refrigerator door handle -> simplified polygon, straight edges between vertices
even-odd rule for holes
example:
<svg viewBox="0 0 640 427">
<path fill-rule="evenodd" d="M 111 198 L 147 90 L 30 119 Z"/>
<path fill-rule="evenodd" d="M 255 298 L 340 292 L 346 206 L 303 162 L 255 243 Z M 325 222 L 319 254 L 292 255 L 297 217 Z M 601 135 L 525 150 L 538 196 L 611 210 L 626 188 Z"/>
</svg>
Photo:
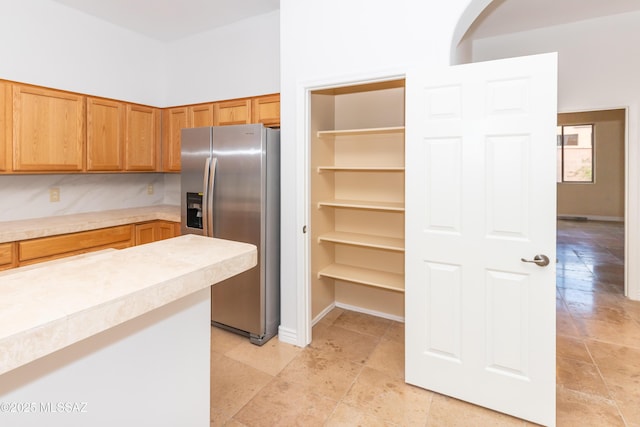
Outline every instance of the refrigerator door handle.
<svg viewBox="0 0 640 427">
<path fill-rule="evenodd" d="M 211 170 L 210 163 L 211 165 L 211 159 L 209 156 L 205 161 L 203 179 L 203 190 L 202 209 L 203 223 L 202 221 L 203 229 L 203 235 L 209 237 L 209 195 L 210 195 L 209 186 Z"/>
<path fill-rule="evenodd" d="M 215 185 L 215 179 L 217 164 L 217 157 L 212 157 L 210 163 L 209 182 L 208 191 L 209 189 L 208 210 L 207 220 L 209 223 L 209 237 L 215 237 L 214 222 L 213 214 L 214 210 L 213 205 Z"/>
</svg>

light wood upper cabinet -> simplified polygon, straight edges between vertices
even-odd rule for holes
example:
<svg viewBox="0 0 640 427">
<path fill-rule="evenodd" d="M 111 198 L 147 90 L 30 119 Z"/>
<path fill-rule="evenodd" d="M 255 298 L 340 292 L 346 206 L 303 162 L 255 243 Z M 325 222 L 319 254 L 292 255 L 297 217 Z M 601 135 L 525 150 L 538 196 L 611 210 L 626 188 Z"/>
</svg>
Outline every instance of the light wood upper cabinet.
<svg viewBox="0 0 640 427">
<path fill-rule="evenodd" d="M 262 123 L 268 127 L 280 127 L 280 94 L 267 96 L 259 97 L 252 99 L 252 123 Z"/>
<path fill-rule="evenodd" d="M 123 156 L 125 133 L 125 104 L 121 102 L 95 98 L 87 98 L 87 171 L 118 171 L 123 169 Z"/>
<path fill-rule="evenodd" d="M 160 109 L 150 107 L 132 104 L 127 104 L 126 109 L 125 167 L 126 171 L 154 171 L 159 169 L 159 157 Z"/>
<path fill-rule="evenodd" d="M 199 127 L 205 127 L 214 125 L 214 104 L 210 103 L 208 104 L 204 104 L 189 106 L 188 109 L 188 127 L 192 128 Z"/>
<path fill-rule="evenodd" d="M 181 129 L 186 128 L 261 123 L 268 127 L 280 127 L 280 95 L 276 94 L 163 109 L 24 84 L 0 80 L 0 173 L 93 172 L 179 172 L 181 168 Z"/>
<path fill-rule="evenodd" d="M 180 171 L 181 165 L 180 161 L 181 155 L 181 129 L 188 127 L 188 107 L 179 107 L 177 108 L 165 109 L 162 113 L 162 127 L 163 171 Z"/>
<path fill-rule="evenodd" d="M 252 119 L 251 110 L 251 99 L 242 99 L 238 100 L 226 101 L 214 103 L 214 125 L 217 126 L 225 125 L 246 124 L 250 124 Z"/>
<path fill-rule="evenodd" d="M 11 170 L 11 89 L 11 85 L 6 82 L 0 81 L 0 172 L 6 172 Z"/>
<path fill-rule="evenodd" d="M 181 169 L 181 129 L 186 128 L 213 126 L 214 108 L 213 103 L 205 104 L 192 105 L 185 107 L 176 107 L 162 110 L 162 133 L 163 171 L 170 172 L 179 172 Z"/>
<path fill-rule="evenodd" d="M 13 158 L 15 171 L 80 171 L 84 169 L 85 126 L 85 96 L 60 91 L 13 84 Z"/>
</svg>

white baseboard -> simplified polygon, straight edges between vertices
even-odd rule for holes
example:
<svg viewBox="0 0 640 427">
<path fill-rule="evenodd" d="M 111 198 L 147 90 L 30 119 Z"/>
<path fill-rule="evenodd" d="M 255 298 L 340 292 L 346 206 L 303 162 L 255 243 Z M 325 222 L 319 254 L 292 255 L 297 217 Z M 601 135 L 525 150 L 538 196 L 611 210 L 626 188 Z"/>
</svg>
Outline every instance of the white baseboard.
<svg viewBox="0 0 640 427">
<path fill-rule="evenodd" d="M 332 310 L 336 307 L 335 302 L 327 307 L 312 320 L 312 326 L 314 326 L 320 321 Z"/>
<path fill-rule="evenodd" d="M 283 342 L 294 345 L 298 346 L 297 334 L 296 330 L 279 326 L 278 331 L 278 339 Z"/>
<path fill-rule="evenodd" d="M 335 305 L 336 307 L 351 311 L 357 312 L 387 319 L 403 323 L 405 321 L 404 317 L 392 315 L 387 313 L 366 309 L 356 306 L 336 302 Z"/>
</svg>

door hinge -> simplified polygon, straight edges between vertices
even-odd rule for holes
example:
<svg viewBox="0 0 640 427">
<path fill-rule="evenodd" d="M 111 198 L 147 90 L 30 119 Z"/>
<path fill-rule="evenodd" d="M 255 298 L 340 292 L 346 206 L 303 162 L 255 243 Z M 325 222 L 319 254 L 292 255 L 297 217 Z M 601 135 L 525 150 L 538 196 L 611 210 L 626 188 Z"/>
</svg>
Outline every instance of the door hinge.
<svg viewBox="0 0 640 427">
<path fill-rule="evenodd" d="M 302 229 L 303 234 L 306 234 L 307 230 L 307 226 L 305 224 Z"/>
</svg>

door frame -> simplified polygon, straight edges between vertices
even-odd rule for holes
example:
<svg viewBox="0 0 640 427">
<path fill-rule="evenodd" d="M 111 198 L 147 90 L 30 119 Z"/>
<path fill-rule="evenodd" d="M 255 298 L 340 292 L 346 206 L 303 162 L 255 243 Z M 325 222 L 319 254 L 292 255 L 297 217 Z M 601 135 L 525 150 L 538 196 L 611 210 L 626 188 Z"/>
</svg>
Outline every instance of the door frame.
<svg viewBox="0 0 640 427">
<path fill-rule="evenodd" d="M 406 70 L 383 70 L 375 72 L 364 73 L 356 75 L 338 75 L 327 78 L 299 82 L 296 89 L 296 105 L 303 105 L 303 109 L 298 109 L 296 116 L 297 130 L 296 141 L 302 141 L 301 149 L 296 152 L 296 161 L 302 165 L 303 180 L 297 184 L 298 188 L 297 193 L 303 195 L 303 207 L 298 212 L 298 223 L 301 229 L 309 226 L 310 220 L 309 206 L 310 200 L 310 175 L 311 171 L 309 166 L 310 138 L 310 99 L 312 91 L 393 80 L 406 79 Z M 296 300 L 296 330 L 286 341 L 295 343 L 302 348 L 311 342 L 313 321 L 311 312 L 310 265 L 309 259 L 310 253 L 310 233 L 298 233 L 297 246 L 304 250 L 298 252 L 297 265 L 302 266 L 297 272 L 297 283 L 300 283 Z M 613 109 L 624 109 L 626 113 L 625 120 L 625 227 L 625 261 L 629 258 L 630 253 L 636 253 L 635 246 L 630 245 L 632 239 L 630 223 L 630 213 L 636 210 L 631 207 L 630 187 L 629 186 L 631 169 L 629 152 L 630 114 L 634 108 L 630 106 L 601 106 L 597 108 L 561 111 L 557 113 L 564 113 Z M 634 296 L 640 299 L 640 287 L 629 281 L 630 277 L 639 277 L 635 272 L 630 272 L 629 262 L 625 262 L 625 296 L 629 297 Z"/>
<path fill-rule="evenodd" d="M 301 166 L 303 178 L 297 185 L 296 193 L 303 196 L 303 209 L 296 209 L 297 222 L 301 229 L 309 224 L 310 178 L 309 158 L 310 144 L 310 97 L 312 91 L 341 86 L 347 86 L 393 80 L 406 79 L 406 70 L 396 70 L 385 70 L 355 75 L 339 75 L 327 78 L 299 82 L 296 89 L 296 104 L 304 106 L 296 112 L 297 131 L 296 140 L 302 142 L 301 149 L 296 151 L 296 160 Z M 640 283 L 635 283 L 634 279 L 640 277 L 640 265 L 633 272 L 629 261 L 630 256 L 638 253 L 638 240 L 632 232 L 638 227 L 639 221 L 633 219 L 631 214 L 638 211 L 639 197 L 632 197 L 632 191 L 637 190 L 629 185 L 637 173 L 636 168 L 631 163 L 631 149 L 630 136 L 632 125 L 630 121 L 637 107 L 633 105 L 621 106 L 598 106 L 587 109 L 565 110 L 558 110 L 558 113 L 564 113 L 613 109 L 624 109 L 626 113 L 625 118 L 625 219 L 625 254 L 624 281 L 625 297 L 632 299 L 640 299 Z M 295 298 L 296 304 L 296 331 L 280 330 L 281 338 L 302 348 L 311 342 L 311 330 L 313 321 L 311 313 L 310 265 L 309 260 L 310 248 L 309 233 L 297 233 L 297 247 L 302 249 L 297 252 L 296 264 L 303 267 L 297 270 L 298 293 Z"/>
<path fill-rule="evenodd" d="M 604 106 L 594 107 L 586 109 L 558 110 L 558 114 L 565 114 L 611 110 L 625 110 L 624 137 L 624 164 L 625 168 L 624 187 L 624 270 L 624 296 L 630 299 L 640 300 L 640 283 L 636 283 L 629 279 L 639 277 L 638 273 L 630 271 L 630 252 L 637 253 L 635 246 L 638 239 L 633 236 L 630 232 L 631 228 L 631 222 L 636 223 L 632 219 L 631 212 L 638 211 L 635 209 L 631 209 L 630 173 L 636 171 L 631 164 L 629 152 L 630 146 L 629 133 L 630 135 L 630 124 L 629 122 L 631 105 L 610 107 Z M 633 199 L 637 202 L 637 198 Z"/>
<path fill-rule="evenodd" d="M 615 109 L 626 109 L 625 138 L 625 220 L 625 260 L 638 259 L 640 253 L 640 167 L 630 159 L 640 159 L 640 144 L 638 140 L 640 132 L 640 105 L 635 101 L 624 106 L 588 105 L 586 109 L 577 109 L 561 110 L 559 105 L 558 113 Z M 490 7 L 496 0 L 470 0 L 457 19 L 451 40 L 449 56 L 449 66 L 462 65 L 458 56 L 458 48 L 466 32 L 487 7 Z M 625 297 L 632 300 L 640 301 L 640 264 L 625 262 L 624 276 L 625 280 Z M 535 52 L 528 52 L 515 56 L 530 55 Z M 562 83 L 558 80 L 558 88 L 562 89 Z M 560 106 L 561 95 L 558 94 L 558 102 Z M 469 60 L 471 63 L 480 61 Z M 504 60 L 514 55 L 508 55 Z"/>
<path fill-rule="evenodd" d="M 300 142 L 302 149 L 296 151 L 296 161 L 302 165 L 303 182 L 298 184 L 298 194 L 302 195 L 303 204 L 299 218 L 300 229 L 308 228 L 310 224 L 310 175 L 312 171 L 310 167 L 311 119 L 311 92 L 315 91 L 347 86 L 361 85 L 380 82 L 406 79 L 406 69 L 391 70 L 387 69 L 353 75 L 338 75 L 327 78 L 300 82 L 296 89 L 296 104 L 304 107 L 297 110 L 296 117 L 297 128 L 296 140 Z M 298 265 L 303 267 L 297 270 L 298 293 L 296 299 L 297 328 L 296 345 L 303 347 L 311 343 L 314 319 L 312 317 L 312 294 L 310 276 L 311 272 L 310 261 L 310 231 L 298 233 L 297 246 L 304 249 L 297 252 Z"/>
</svg>

